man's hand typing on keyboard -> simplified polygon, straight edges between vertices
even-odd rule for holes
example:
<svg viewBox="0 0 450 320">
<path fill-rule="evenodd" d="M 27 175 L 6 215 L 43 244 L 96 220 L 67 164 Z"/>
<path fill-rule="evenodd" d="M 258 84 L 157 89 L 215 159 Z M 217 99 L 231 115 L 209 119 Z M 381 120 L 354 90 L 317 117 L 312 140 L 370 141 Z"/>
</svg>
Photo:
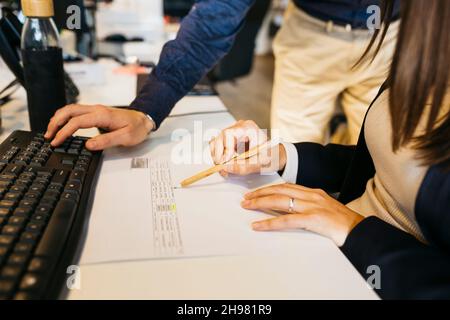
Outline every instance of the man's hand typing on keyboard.
<svg viewBox="0 0 450 320">
<path fill-rule="evenodd" d="M 58 110 L 50 121 L 45 137 L 47 139 L 52 139 L 51 146 L 58 146 L 75 133 L 79 129 L 96 127 L 104 129 L 110 132 L 97 136 L 87 141 L 86 147 L 91 150 L 101 150 L 116 146 L 131 146 L 139 144 L 146 139 L 148 135 L 155 127 L 153 121 L 145 114 L 139 111 L 127 109 L 105 107 L 101 105 L 90 106 L 86 105 L 70 105 Z"/>
</svg>

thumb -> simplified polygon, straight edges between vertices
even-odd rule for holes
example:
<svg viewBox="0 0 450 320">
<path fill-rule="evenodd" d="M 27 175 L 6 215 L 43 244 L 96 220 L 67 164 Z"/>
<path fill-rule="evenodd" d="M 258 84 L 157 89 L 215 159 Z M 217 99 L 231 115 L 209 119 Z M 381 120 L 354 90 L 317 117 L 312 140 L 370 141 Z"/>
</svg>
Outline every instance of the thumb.
<svg viewBox="0 0 450 320">
<path fill-rule="evenodd" d="M 92 151 L 101 150 L 125 144 L 125 127 L 111 132 L 99 135 L 91 139 L 86 142 L 86 148 Z"/>
</svg>

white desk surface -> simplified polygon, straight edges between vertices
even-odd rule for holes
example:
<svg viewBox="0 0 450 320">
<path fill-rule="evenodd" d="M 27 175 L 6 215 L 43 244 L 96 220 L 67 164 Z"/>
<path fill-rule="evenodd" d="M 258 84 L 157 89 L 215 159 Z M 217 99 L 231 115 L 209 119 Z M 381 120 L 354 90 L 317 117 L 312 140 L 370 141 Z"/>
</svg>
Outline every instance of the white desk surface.
<svg viewBox="0 0 450 320">
<path fill-rule="evenodd" d="M 287 252 L 272 252 L 235 256 L 133 261 L 86 265 L 81 265 L 81 290 L 72 290 L 69 294 L 68 299 L 378 299 L 377 295 L 369 288 L 363 279 L 339 250 L 330 241 L 322 241 Z M 97 103 L 122 105 L 130 102 L 134 96 L 136 82 L 135 77 L 128 75 L 117 75 L 111 71 L 115 66 L 111 61 L 101 61 L 106 70 L 105 84 L 98 86 L 79 87 L 83 93 L 80 103 Z M 0 136 L 1 142 L 14 130 L 25 130 L 29 129 L 25 95 L 22 89 L 15 96 L 14 100 L 2 108 L 3 131 Z M 187 97 L 178 104 L 173 113 L 178 114 L 203 110 L 224 110 L 224 106 L 217 97 Z M 224 123 L 230 122 L 231 116 L 227 113 L 220 113 L 215 116 L 222 115 Z M 161 131 L 169 130 L 171 121 L 161 127 Z M 92 134 L 96 131 L 85 131 L 84 134 Z M 94 209 L 91 216 L 97 215 Z M 157 132 L 155 138 L 162 134 Z M 3 75 L 5 70 L 0 70 Z"/>
</svg>

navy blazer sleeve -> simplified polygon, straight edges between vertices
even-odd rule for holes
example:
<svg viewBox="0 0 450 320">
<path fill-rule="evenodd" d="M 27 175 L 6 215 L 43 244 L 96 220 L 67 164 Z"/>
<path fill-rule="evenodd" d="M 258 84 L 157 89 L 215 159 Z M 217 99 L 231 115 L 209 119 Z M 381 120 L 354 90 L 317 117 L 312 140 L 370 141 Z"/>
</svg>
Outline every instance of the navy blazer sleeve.
<svg viewBox="0 0 450 320">
<path fill-rule="evenodd" d="M 183 19 L 180 29 L 175 40 L 168 42 L 164 47 L 160 57 L 160 61 L 147 80 L 138 96 L 129 107 L 142 111 L 150 115 L 158 127 L 168 115 L 176 103 L 192 89 L 195 85 L 232 47 L 235 37 L 241 26 L 248 11 L 255 0 L 198 0 L 188 16 Z"/>
<path fill-rule="evenodd" d="M 349 235 L 341 249 L 363 277 L 367 278 L 373 274 L 367 269 L 371 266 L 379 266 L 380 274 L 380 287 L 375 289 L 382 299 L 450 299 L 450 255 L 438 247 L 424 244 L 420 242 L 412 236 L 375 217 L 369 217 L 356 226 Z"/>
<path fill-rule="evenodd" d="M 331 193 L 340 192 L 350 165 L 354 156 L 355 150 L 355 146 L 349 146 L 330 144 L 325 146 L 315 143 L 299 143 L 295 145 L 299 158 L 299 167 L 297 175 L 297 184 L 312 188 L 319 188 Z"/>
<path fill-rule="evenodd" d="M 379 267 L 381 272 L 381 286 L 377 291 L 383 299 L 450 299 L 450 173 L 441 166 L 434 166 L 428 171 L 417 197 L 415 213 L 421 229 L 429 244 L 422 243 L 412 236 L 375 217 L 366 218 L 352 230 L 341 249 L 352 263 L 365 278 L 371 276 L 367 272 L 368 267 L 374 265 Z"/>
</svg>

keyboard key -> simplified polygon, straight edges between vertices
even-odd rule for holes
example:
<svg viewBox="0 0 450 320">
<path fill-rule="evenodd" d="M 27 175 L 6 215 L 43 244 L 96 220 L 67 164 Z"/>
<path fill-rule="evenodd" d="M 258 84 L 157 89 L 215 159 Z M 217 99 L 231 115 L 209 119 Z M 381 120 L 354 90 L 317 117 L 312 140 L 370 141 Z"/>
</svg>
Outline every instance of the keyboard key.
<svg viewBox="0 0 450 320">
<path fill-rule="evenodd" d="M 89 161 L 88 160 L 80 159 L 77 161 L 77 165 L 88 165 L 89 163 Z"/>
<path fill-rule="evenodd" d="M 59 255 L 63 245 L 61 239 L 65 239 L 70 229 L 70 222 L 73 218 L 76 212 L 77 206 L 76 202 L 64 200 L 60 200 L 57 205 L 52 215 L 52 219 L 50 220 L 45 232 L 36 250 L 35 254 L 39 256 L 55 255 Z"/>
<path fill-rule="evenodd" d="M 51 181 L 51 184 L 55 185 L 59 185 L 63 187 L 69 174 L 69 171 L 65 170 L 58 170 L 53 177 Z"/>
<path fill-rule="evenodd" d="M 82 155 L 77 158 L 80 160 L 84 160 L 88 162 L 88 164 L 91 160 L 91 156 Z"/>
<path fill-rule="evenodd" d="M 27 157 L 31 159 L 34 155 L 34 153 L 25 151 L 21 153 L 22 158 L 23 157 Z"/>
<path fill-rule="evenodd" d="M 0 207 L 0 217 L 5 217 L 11 214 L 12 210 L 12 208 L 8 207 Z"/>
<path fill-rule="evenodd" d="M 9 251 L 9 247 L 4 246 L 0 246 L 0 264 L 1 266 L 2 257 L 6 257 L 6 256 Z"/>
<path fill-rule="evenodd" d="M 0 188 L 4 189 L 8 189 L 13 183 L 13 181 L 11 180 L 5 181 L 1 181 L 0 179 Z"/>
<path fill-rule="evenodd" d="M 32 184 L 29 190 L 30 192 L 34 192 L 40 195 L 41 194 L 44 192 L 45 188 L 42 184 L 33 183 L 33 186 Z"/>
<path fill-rule="evenodd" d="M 31 222 L 26 226 L 26 230 L 31 232 L 40 233 L 45 226 L 43 222 Z"/>
<path fill-rule="evenodd" d="M 52 210 L 52 206 L 51 206 L 47 204 L 39 204 L 37 208 L 36 209 L 36 213 L 47 214 L 51 214 Z"/>
<path fill-rule="evenodd" d="M 84 171 L 77 170 L 73 170 L 70 176 L 69 175 L 69 180 L 75 181 L 79 181 L 81 184 L 84 181 L 85 173 Z"/>
<path fill-rule="evenodd" d="M 47 190 L 44 195 L 44 198 L 51 198 L 57 200 L 59 198 L 60 194 L 61 193 L 57 190 Z"/>
<path fill-rule="evenodd" d="M 22 227 L 25 225 L 26 219 L 25 217 L 21 216 L 14 216 L 14 215 L 10 217 L 8 221 L 8 224 L 17 226 Z"/>
<path fill-rule="evenodd" d="M 41 213 L 37 213 L 35 214 L 31 217 L 31 221 L 38 221 L 45 222 L 49 220 L 50 216 L 49 214 Z"/>
<path fill-rule="evenodd" d="M 7 165 L 2 173 L 5 174 L 11 174 L 17 177 L 23 170 L 25 166 L 13 164 L 8 164 L 10 165 Z"/>
<path fill-rule="evenodd" d="M 41 195 L 41 193 L 30 191 L 25 194 L 24 199 L 40 199 Z"/>
<path fill-rule="evenodd" d="M 69 180 L 67 184 L 66 183 L 65 191 L 69 191 L 71 190 L 75 191 L 79 193 L 81 192 L 81 185 L 80 181 L 73 180 Z"/>
<path fill-rule="evenodd" d="M 19 300 L 17 301 L 24 300 L 37 300 L 37 296 L 32 294 L 32 293 L 24 291 L 20 291 L 14 296 L 14 300 Z"/>
<path fill-rule="evenodd" d="M 0 246 L 4 245 L 2 246 L 10 247 L 13 243 L 15 239 L 15 237 L 10 235 L 2 235 L 4 234 L 0 235 Z"/>
<path fill-rule="evenodd" d="M 0 177 L 0 181 L 12 181 L 16 179 L 16 176 L 12 174 L 1 174 Z"/>
<path fill-rule="evenodd" d="M 74 167 L 75 170 L 79 170 L 85 172 L 87 171 L 88 167 L 87 165 L 81 165 L 79 164 Z"/>
<path fill-rule="evenodd" d="M 15 265 L 10 265 L 8 264 L 2 268 L 1 274 L 1 278 L 8 279 L 14 279 L 14 280 L 18 279 L 23 269 L 19 266 Z"/>
<path fill-rule="evenodd" d="M 18 235 L 20 233 L 21 229 L 21 227 L 17 225 L 12 225 L 8 224 L 4 226 L 2 230 L 2 234 L 7 235 Z"/>
<path fill-rule="evenodd" d="M 75 148 L 69 148 L 67 152 L 69 154 L 75 155 L 79 155 L 80 154 L 80 150 Z"/>
<path fill-rule="evenodd" d="M 48 181 L 50 181 L 51 177 L 52 177 L 52 173 L 43 171 L 39 171 L 37 176 L 38 178 L 45 179 Z"/>
<path fill-rule="evenodd" d="M 42 157 L 38 155 L 36 155 L 33 159 L 33 160 L 38 161 L 44 163 L 46 162 L 46 158 L 44 157 Z"/>
<path fill-rule="evenodd" d="M 20 158 L 16 158 L 16 160 L 14 160 L 15 165 L 16 164 L 23 165 L 28 165 L 30 163 L 30 159 L 29 158 L 25 158 L 21 157 Z"/>
<path fill-rule="evenodd" d="M 22 195 L 23 195 L 27 188 L 25 186 L 21 185 L 13 185 L 10 190 L 11 192 L 18 193 Z"/>
<path fill-rule="evenodd" d="M 66 148 L 62 146 L 58 146 L 60 147 L 55 148 L 54 152 L 61 153 L 66 153 Z"/>
<path fill-rule="evenodd" d="M 36 173 L 34 172 L 26 171 L 28 172 L 23 172 L 19 177 L 19 178 L 28 179 L 34 179 L 36 177 Z M 31 168 L 33 168 L 32 166 Z"/>
<path fill-rule="evenodd" d="M 34 168 L 33 170 L 40 176 L 44 176 L 53 175 L 55 171 L 55 169 L 47 167 L 43 167 L 45 168 Z"/>
<path fill-rule="evenodd" d="M 46 160 L 34 159 L 30 162 L 30 165 L 39 167 L 44 165 L 45 161 Z"/>
<path fill-rule="evenodd" d="M 49 182 L 49 180 L 44 178 L 39 178 L 39 177 L 35 179 L 33 183 L 34 184 L 40 185 L 47 186 L 47 185 Z"/>
<path fill-rule="evenodd" d="M 9 200 L 1 200 L 0 203 L 0 207 L 6 208 L 10 208 L 12 209 L 17 203 L 17 201 Z"/>
<path fill-rule="evenodd" d="M 27 187 L 31 184 L 32 180 L 33 179 L 23 179 L 21 178 L 15 181 L 17 182 L 14 182 L 18 185 L 26 186 Z"/>
<path fill-rule="evenodd" d="M 10 161 L 12 157 L 9 157 L 5 155 L 0 158 L 0 163 L 5 164 L 9 163 L 9 161 Z"/>
<path fill-rule="evenodd" d="M 62 185 L 52 183 L 48 186 L 47 190 L 53 190 L 58 192 L 59 194 L 62 191 L 63 187 Z"/>
<path fill-rule="evenodd" d="M 36 243 L 37 239 L 38 241 L 39 236 L 38 234 L 31 232 L 27 231 L 23 233 L 22 234 L 20 240 L 21 241 L 23 242 Z"/>
<path fill-rule="evenodd" d="M 0 189 L 0 198 L 4 196 L 8 190 L 9 189 L 3 186 L 1 186 Z"/>
<path fill-rule="evenodd" d="M 13 216 L 16 217 L 21 217 L 26 219 L 27 218 L 32 214 L 32 210 L 33 210 L 31 206 L 27 206 L 23 207 L 20 206 L 14 210 Z"/>
<path fill-rule="evenodd" d="M 40 149 L 41 147 L 43 143 L 43 142 L 36 141 L 32 141 L 31 143 L 30 141 L 29 147 L 37 148 L 39 151 L 39 147 Z"/>
<path fill-rule="evenodd" d="M 20 253 L 15 253 L 11 254 L 8 260 L 8 264 L 14 265 L 18 265 L 20 266 L 25 265 L 28 259 L 28 257 L 26 254 Z"/>
<path fill-rule="evenodd" d="M 67 166 L 73 167 L 74 165 L 74 160 L 72 159 L 62 159 L 61 164 Z"/>
<path fill-rule="evenodd" d="M 23 196 L 19 193 L 14 192 L 11 192 L 7 193 L 4 197 L 5 200 L 9 200 L 18 202 L 21 198 Z"/>
<path fill-rule="evenodd" d="M 79 195 L 77 191 L 69 190 L 67 190 L 62 194 L 61 199 L 72 201 L 76 201 L 75 202 L 79 200 Z"/>
<path fill-rule="evenodd" d="M 36 135 L 33 139 L 33 141 L 36 141 L 41 143 L 41 144 L 45 142 L 45 138 L 40 134 L 36 134 Z"/>
<path fill-rule="evenodd" d="M 46 270 L 48 266 L 48 263 L 46 259 L 38 257 L 34 258 L 33 258 L 30 263 L 28 269 L 29 272 L 38 273 L 42 272 Z"/>
<path fill-rule="evenodd" d="M 45 205 L 49 205 L 50 207 L 54 207 L 54 206 L 57 201 L 55 198 L 44 197 L 40 200 L 40 204 Z"/>
<path fill-rule="evenodd" d="M 32 273 L 27 273 L 23 278 L 20 284 L 20 290 L 29 291 L 34 291 L 38 290 L 41 286 L 41 283 L 42 279 L 39 275 Z"/>
<path fill-rule="evenodd" d="M 7 296 L 11 294 L 15 286 L 15 282 L 11 280 L 6 280 L 0 280 L 0 295 L 2 295 Z"/>
<path fill-rule="evenodd" d="M 25 151 L 34 155 L 39 149 L 37 147 L 33 146 L 30 146 L 26 148 Z"/>
<path fill-rule="evenodd" d="M 37 204 L 37 200 L 35 199 L 25 199 L 21 201 L 18 206 L 19 208 L 21 207 L 25 207 L 34 208 Z"/>
<path fill-rule="evenodd" d="M 18 253 L 27 254 L 31 252 L 34 247 L 33 244 L 32 244 L 28 242 L 19 242 L 15 245 L 14 250 L 14 252 Z"/>
<path fill-rule="evenodd" d="M 91 156 L 93 155 L 92 152 L 88 151 L 90 150 L 84 149 L 81 151 L 81 155 Z"/>
</svg>

